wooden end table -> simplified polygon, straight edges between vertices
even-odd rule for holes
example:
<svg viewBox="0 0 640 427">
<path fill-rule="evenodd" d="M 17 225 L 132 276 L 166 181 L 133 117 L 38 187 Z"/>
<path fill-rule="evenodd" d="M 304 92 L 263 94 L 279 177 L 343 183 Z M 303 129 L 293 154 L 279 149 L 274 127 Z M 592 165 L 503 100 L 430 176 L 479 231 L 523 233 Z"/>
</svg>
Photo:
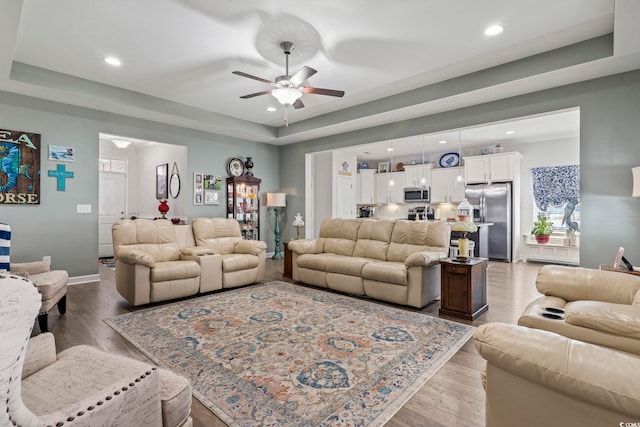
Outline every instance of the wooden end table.
<svg viewBox="0 0 640 427">
<path fill-rule="evenodd" d="M 291 278 L 292 276 L 292 251 L 288 248 L 288 244 L 286 241 L 284 244 L 283 242 L 284 248 L 284 268 L 283 277 Z"/>
<path fill-rule="evenodd" d="M 438 313 L 468 320 L 473 320 L 483 313 L 488 310 L 486 290 L 488 260 L 484 258 L 468 258 L 467 262 L 459 262 L 454 259 L 441 260 L 441 307 Z"/>
</svg>

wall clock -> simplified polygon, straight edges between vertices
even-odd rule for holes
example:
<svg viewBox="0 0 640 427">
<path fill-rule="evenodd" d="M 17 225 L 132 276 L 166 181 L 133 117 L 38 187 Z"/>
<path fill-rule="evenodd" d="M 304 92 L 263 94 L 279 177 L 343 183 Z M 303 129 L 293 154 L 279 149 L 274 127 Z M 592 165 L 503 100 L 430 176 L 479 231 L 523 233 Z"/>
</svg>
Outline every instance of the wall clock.
<svg viewBox="0 0 640 427">
<path fill-rule="evenodd" d="M 238 158 L 232 158 L 228 161 L 227 166 L 227 171 L 230 176 L 238 177 L 239 176 L 243 175 L 245 170 L 244 164 L 242 160 Z"/>
<path fill-rule="evenodd" d="M 450 152 L 452 153 L 447 153 L 441 156 L 439 163 L 440 167 L 445 168 L 458 166 L 460 161 L 459 156 L 459 154 L 454 152 Z"/>
</svg>

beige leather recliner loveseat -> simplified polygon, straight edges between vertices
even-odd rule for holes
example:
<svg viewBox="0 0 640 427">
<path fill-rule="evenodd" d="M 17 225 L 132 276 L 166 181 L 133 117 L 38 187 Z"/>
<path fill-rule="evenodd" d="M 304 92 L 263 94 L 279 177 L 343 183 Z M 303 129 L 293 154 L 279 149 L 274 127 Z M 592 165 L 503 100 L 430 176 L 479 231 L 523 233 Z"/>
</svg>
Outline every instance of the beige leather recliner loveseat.
<svg viewBox="0 0 640 427">
<path fill-rule="evenodd" d="M 366 296 L 376 299 L 420 308 L 437 298 L 440 294 L 440 267 L 439 260 L 447 257 L 450 239 L 450 227 L 446 222 L 438 221 L 434 222 L 397 220 L 353 219 L 333 219 L 324 219 L 317 239 L 304 239 L 291 241 L 287 246 L 292 252 L 292 278 L 303 283 L 347 293 Z"/>
<path fill-rule="evenodd" d="M 116 263 L 116 289 L 130 303 L 134 306 L 179 298 L 212 291 L 254 283 L 264 279 L 265 253 L 266 243 L 258 241 L 243 241 L 237 221 L 233 219 L 219 218 L 197 218 L 193 221 L 199 224 L 195 235 L 191 225 L 174 225 L 168 220 L 156 220 L 142 219 L 117 221 L 112 228 L 113 246 Z"/>
<path fill-rule="evenodd" d="M 640 277 L 624 273 L 577 267 L 546 265 L 539 270 L 536 281 L 537 290 L 545 295 L 531 302 L 518 321 L 519 325 L 546 330 L 571 338 L 640 355 Z"/>
</svg>

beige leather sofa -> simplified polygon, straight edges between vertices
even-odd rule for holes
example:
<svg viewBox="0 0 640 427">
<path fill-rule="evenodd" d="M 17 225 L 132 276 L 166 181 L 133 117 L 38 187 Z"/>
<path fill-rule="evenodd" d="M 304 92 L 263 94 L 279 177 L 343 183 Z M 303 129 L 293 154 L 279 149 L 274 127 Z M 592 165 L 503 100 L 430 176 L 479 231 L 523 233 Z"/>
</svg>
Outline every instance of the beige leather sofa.
<svg viewBox="0 0 640 427">
<path fill-rule="evenodd" d="M 264 279 L 266 243 L 258 241 L 243 241 L 237 221 L 233 219 L 219 218 L 195 218 L 192 225 L 174 225 L 168 220 L 156 220 L 142 219 L 117 221 L 112 228 L 113 245 L 116 264 L 116 289 L 128 302 L 134 306 L 184 297 L 206 292 L 250 284 Z"/>
<path fill-rule="evenodd" d="M 570 338 L 605 346 L 640 355 L 640 277 L 624 273 L 576 267 L 546 265 L 540 269 L 536 281 L 537 290 L 545 295 L 533 301 L 525 310 L 518 322 L 519 325 L 551 331 Z"/>
<path fill-rule="evenodd" d="M 556 426 L 629 426 L 640 422 L 640 383 L 637 379 L 640 368 L 640 360 L 637 356 L 568 338 L 551 332 L 498 323 L 490 323 L 479 327 L 474 337 L 477 350 L 487 362 L 484 379 L 486 392 L 486 427 L 518 426 L 523 427 Z"/>
<path fill-rule="evenodd" d="M 364 295 L 376 299 L 420 308 L 437 298 L 440 294 L 440 269 L 439 260 L 447 257 L 450 238 L 450 226 L 444 222 L 360 219 L 325 219 L 321 225 L 318 239 L 293 240 L 287 245 L 292 252 L 292 276 L 294 280 L 320 287 L 357 295 Z"/>
</svg>

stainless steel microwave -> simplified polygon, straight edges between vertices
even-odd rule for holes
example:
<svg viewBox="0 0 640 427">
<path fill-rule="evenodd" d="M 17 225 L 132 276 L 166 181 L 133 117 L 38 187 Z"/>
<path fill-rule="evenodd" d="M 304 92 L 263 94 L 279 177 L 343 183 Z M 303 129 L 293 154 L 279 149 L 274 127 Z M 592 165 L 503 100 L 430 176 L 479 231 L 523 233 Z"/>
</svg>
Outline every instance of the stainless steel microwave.
<svg viewBox="0 0 640 427">
<path fill-rule="evenodd" d="M 404 202 L 430 202 L 430 193 L 429 188 L 404 188 Z"/>
</svg>

